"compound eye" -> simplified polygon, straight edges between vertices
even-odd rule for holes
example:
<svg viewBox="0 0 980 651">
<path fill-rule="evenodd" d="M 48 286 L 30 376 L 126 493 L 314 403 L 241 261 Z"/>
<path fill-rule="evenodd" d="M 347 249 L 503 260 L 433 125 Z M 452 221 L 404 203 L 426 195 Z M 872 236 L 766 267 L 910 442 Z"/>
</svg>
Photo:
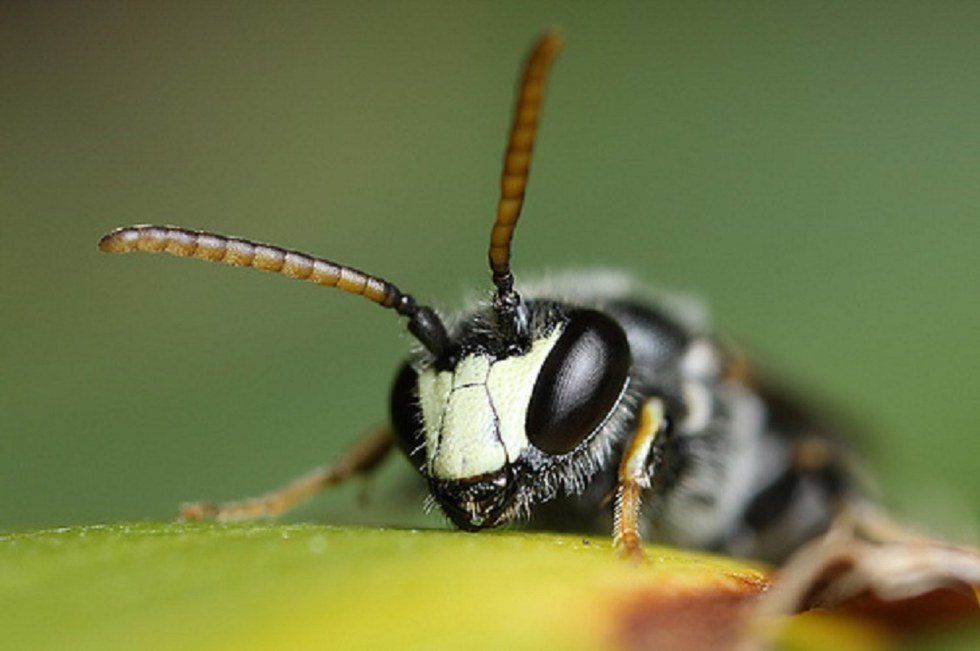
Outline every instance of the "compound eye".
<svg viewBox="0 0 980 651">
<path fill-rule="evenodd" d="M 600 426 L 616 406 L 628 378 L 631 356 L 626 334 L 615 321 L 599 312 L 591 310 L 578 310 L 572 313 L 561 335 L 546 359 L 536 380 L 526 417 L 526 430 L 530 443 L 547 454 L 564 454 L 570 452 Z"/>
<path fill-rule="evenodd" d="M 405 362 L 399 370 L 393 385 L 390 397 L 390 410 L 391 420 L 399 446 L 416 468 L 421 468 L 425 460 L 423 425 L 421 409 L 419 405 L 417 383 L 418 375 L 409 364 Z"/>
</svg>

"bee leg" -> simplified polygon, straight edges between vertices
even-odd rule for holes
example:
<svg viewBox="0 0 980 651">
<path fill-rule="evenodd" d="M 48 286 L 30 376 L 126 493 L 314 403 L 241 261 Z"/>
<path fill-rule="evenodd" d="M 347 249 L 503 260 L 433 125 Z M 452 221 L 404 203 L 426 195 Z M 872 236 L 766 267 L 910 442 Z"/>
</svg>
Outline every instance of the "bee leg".
<svg viewBox="0 0 980 651">
<path fill-rule="evenodd" d="M 280 515 L 306 501 L 324 489 L 337 485 L 355 475 L 367 473 L 374 469 L 387 455 L 394 445 L 394 434 L 388 426 L 383 426 L 361 439 L 333 464 L 319 467 L 279 489 L 258 497 L 232 502 L 218 504 L 210 503 L 195 503 L 182 505 L 179 517 L 180 521 L 199 521 L 207 519 L 223 522 L 239 521 Z"/>
<path fill-rule="evenodd" d="M 769 649 L 785 616 L 814 608 L 830 609 L 852 605 L 872 607 L 880 619 L 912 625 L 918 611 L 922 611 L 921 623 L 929 624 L 929 613 L 941 612 L 940 617 L 968 613 L 975 617 L 980 602 L 980 550 L 965 546 L 958 546 L 924 535 L 896 522 L 874 504 L 855 500 L 846 505 L 828 532 L 798 549 L 779 570 L 773 587 L 761 597 L 750 615 L 744 638 L 737 651 Z M 928 606 L 930 597 L 943 606 Z"/>
<path fill-rule="evenodd" d="M 650 479 L 648 471 L 648 461 L 654 443 L 665 422 L 665 410 L 663 401 L 653 397 L 643 404 L 635 433 L 628 443 L 620 463 L 615 497 L 613 541 L 624 557 L 638 561 L 643 559 L 642 542 L 639 531 L 639 516 L 641 501 L 641 491 L 650 488 Z"/>
</svg>

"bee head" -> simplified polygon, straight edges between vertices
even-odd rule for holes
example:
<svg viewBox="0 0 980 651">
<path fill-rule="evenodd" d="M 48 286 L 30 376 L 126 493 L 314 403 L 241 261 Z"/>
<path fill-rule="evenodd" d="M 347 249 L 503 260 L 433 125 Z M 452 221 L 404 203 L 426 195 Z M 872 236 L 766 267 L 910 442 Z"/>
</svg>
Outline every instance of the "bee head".
<svg viewBox="0 0 980 651">
<path fill-rule="evenodd" d="M 479 312 L 461 321 L 451 336 L 450 352 L 442 359 L 427 355 L 405 363 L 397 376 L 391 396 L 392 421 L 402 447 L 429 482 L 431 492 L 449 518 L 460 528 L 472 530 L 496 526 L 527 510 L 531 504 L 555 495 L 543 487 L 561 485 L 563 476 L 574 472 L 577 458 L 589 455 L 596 435 L 620 405 L 628 380 L 631 357 L 628 343 L 622 328 L 604 313 L 547 302 L 527 303 L 527 330 L 522 334 L 502 325 L 497 308 Z"/>
</svg>

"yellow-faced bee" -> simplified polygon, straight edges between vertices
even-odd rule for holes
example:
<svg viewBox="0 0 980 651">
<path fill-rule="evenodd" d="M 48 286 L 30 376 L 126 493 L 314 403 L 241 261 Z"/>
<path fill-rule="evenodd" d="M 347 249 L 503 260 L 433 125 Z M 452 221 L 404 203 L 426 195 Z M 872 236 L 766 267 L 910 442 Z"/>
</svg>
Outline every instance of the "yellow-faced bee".
<svg viewBox="0 0 980 651">
<path fill-rule="evenodd" d="M 537 42 L 524 67 L 505 157 L 497 215 L 490 237 L 489 258 L 494 289 L 487 300 L 453 317 L 441 315 L 387 281 L 337 263 L 269 245 L 166 226 L 135 226 L 114 230 L 98 244 L 104 252 L 160 252 L 270 271 L 360 295 L 403 316 L 418 345 L 396 376 L 390 396 L 390 424 L 367 437 L 340 460 L 264 497 L 224 505 L 198 504 L 184 507 L 184 518 L 234 520 L 279 514 L 320 490 L 375 467 L 391 449 L 400 448 L 427 482 L 431 497 L 458 528 L 474 531 L 524 519 L 541 528 L 589 531 L 611 526 L 617 543 L 629 554 L 640 553 L 640 530 L 647 527 L 655 540 L 778 561 L 828 528 L 841 506 L 858 493 L 846 456 L 826 424 L 752 372 L 740 355 L 712 334 L 700 310 L 671 297 L 657 297 L 626 277 L 610 274 L 567 275 L 533 287 L 516 284 L 511 269 L 511 242 L 522 207 L 546 80 L 561 40 L 549 33 Z M 647 506 L 641 515 L 641 494 Z"/>
</svg>

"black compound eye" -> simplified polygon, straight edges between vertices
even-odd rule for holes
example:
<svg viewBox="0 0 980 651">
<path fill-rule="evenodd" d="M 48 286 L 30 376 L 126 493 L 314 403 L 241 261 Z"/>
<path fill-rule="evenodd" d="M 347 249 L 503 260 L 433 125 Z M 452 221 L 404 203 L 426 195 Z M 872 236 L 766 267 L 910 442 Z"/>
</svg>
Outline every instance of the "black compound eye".
<svg viewBox="0 0 980 651">
<path fill-rule="evenodd" d="M 526 417 L 526 430 L 530 443 L 548 454 L 563 454 L 571 451 L 603 422 L 615 407 L 626 383 L 631 363 L 630 349 L 625 333 L 615 321 L 599 312 L 591 310 L 579 310 L 572 313 L 561 335 L 546 359 L 536 380 Z"/>
<path fill-rule="evenodd" d="M 399 446 L 416 468 L 421 468 L 425 460 L 425 455 L 422 414 L 418 399 L 417 381 L 418 375 L 409 364 L 405 362 L 399 371 L 393 385 L 390 397 L 390 410 L 391 420 Z"/>
</svg>

